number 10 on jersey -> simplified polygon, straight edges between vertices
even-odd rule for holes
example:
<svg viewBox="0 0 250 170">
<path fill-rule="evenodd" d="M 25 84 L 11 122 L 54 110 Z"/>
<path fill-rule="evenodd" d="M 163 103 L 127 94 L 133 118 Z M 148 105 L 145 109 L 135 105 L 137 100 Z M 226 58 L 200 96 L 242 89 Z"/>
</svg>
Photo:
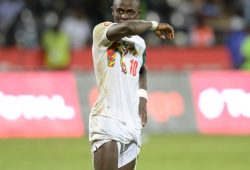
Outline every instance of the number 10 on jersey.
<svg viewBox="0 0 250 170">
<path fill-rule="evenodd" d="M 130 74 L 135 77 L 136 75 L 138 65 L 138 61 L 133 59 L 131 60 L 130 61 Z"/>
</svg>

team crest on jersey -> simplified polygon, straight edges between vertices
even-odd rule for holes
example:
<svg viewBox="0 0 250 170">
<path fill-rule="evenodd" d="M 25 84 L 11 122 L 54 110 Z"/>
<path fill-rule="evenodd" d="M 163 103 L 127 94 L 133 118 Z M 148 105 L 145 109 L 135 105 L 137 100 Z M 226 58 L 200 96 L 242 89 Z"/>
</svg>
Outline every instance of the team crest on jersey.
<svg viewBox="0 0 250 170">
<path fill-rule="evenodd" d="M 114 67 L 116 58 L 116 53 L 119 53 L 121 57 L 120 60 L 120 65 L 123 73 L 126 74 L 127 72 L 126 63 L 125 65 L 124 59 L 125 55 L 129 53 L 134 56 L 138 56 L 138 51 L 137 51 L 134 43 L 132 43 L 124 41 L 116 41 L 109 47 L 107 51 L 108 67 Z"/>
</svg>

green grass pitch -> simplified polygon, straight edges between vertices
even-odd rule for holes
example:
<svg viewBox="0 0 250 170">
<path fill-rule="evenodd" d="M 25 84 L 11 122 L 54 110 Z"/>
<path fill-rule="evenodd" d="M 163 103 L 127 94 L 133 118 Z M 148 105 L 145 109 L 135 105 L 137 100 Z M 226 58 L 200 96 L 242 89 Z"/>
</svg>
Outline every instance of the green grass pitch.
<svg viewBox="0 0 250 170">
<path fill-rule="evenodd" d="M 211 136 L 189 135 L 150 135 L 145 137 L 145 143 L 143 144 L 137 168 L 137 170 L 250 170 L 250 136 Z M 77 139 L 0 139 L 0 170 L 91 170 L 91 156 L 87 137 Z"/>
</svg>

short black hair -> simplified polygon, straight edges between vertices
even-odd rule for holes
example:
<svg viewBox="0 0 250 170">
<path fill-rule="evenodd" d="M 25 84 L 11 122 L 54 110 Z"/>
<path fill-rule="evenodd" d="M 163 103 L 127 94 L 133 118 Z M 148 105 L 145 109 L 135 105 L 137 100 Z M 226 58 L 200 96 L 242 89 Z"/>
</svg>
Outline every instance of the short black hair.
<svg viewBox="0 0 250 170">
<path fill-rule="evenodd" d="M 141 0 L 132 0 L 137 2 L 139 7 L 140 7 Z M 113 7 L 114 5 L 114 4 L 116 0 L 113 0 Z"/>
</svg>

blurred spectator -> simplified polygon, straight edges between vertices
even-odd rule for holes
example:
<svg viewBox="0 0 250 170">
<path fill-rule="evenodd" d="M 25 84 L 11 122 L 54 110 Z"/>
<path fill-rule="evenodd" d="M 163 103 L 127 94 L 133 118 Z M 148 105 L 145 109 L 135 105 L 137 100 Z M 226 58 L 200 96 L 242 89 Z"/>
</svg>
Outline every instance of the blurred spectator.
<svg viewBox="0 0 250 170">
<path fill-rule="evenodd" d="M 246 35 L 244 31 L 245 27 L 245 22 L 243 18 L 238 14 L 231 17 L 230 24 L 230 29 L 225 41 L 226 45 L 226 46 L 229 50 L 230 54 L 232 60 L 233 68 L 238 69 L 240 68 L 244 61 L 244 57 L 242 55 L 240 51 L 241 44 L 244 39 Z"/>
<path fill-rule="evenodd" d="M 71 12 L 69 16 L 68 16 L 62 21 L 61 30 L 67 34 L 70 38 L 70 40 L 71 48 L 75 49 L 84 48 L 87 44 L 89 41 L 91 37 L 91 31 L 90 24 L 85 14 L 83 9 L 80 7 L 78 6 L 71 10 Z"/>
<path fill-rule="evenodd" d="M 157 11 L 155 12 L 159 15 L 161 23 L 162 22 L 170 22 L 169 18 L 170 18 L 171 13 L 173 12 L 173 9 L 170 5 L 169 7 L 169 3 L 173 2 L 173 0 L 172 1 L 168 0 L 149 0 L 147 1 L 148 3 L 149 11 Z"/>
<path fill-rule="evenodd" d="M 250 9 L 249 11 L 250 7 L 250 1 L 248 0 L 240 0 L 241 4 L 242 4 L 242 8 L 244 13 L 244 18 L 247 24 L 249 25 L 250 23 Z"/>
<path fill-rule="evenodd" d="M 19 22 L 17 22 L 17 26 L 14 34 L 15 38 L 15 42 L 17 46 L 25 48 L 29 48 L 38 47 L 39 43 L 39 41 L 37 29 L 37 23 L 35 18 L 31 10 L 27 8 L 25 8 L 21 13 Z"/>
<path fill-rule="evenodd" d="M 217 3 L 216 4 L 216 0 L 203 0 L 203 4 L 202 2 L 200 9 L 199 10 L 200 15 L 204 16 L 205 17 L 218 17 L 220 14 L 220 9 Z"/>
<path fill-rule="evenodd" d="M 42 36 L 42 44 L 45 54 L 45 64 L 47 68 L 52 69 L 67 69 L 70 63 L 70 41 L 68 35 L 59 29 L 60 23 L 60 21 L 58 15 L 54 13 L 49 13 L 46 19 L 47 19 L 47 23 L 49 27 L 49 29 L 44 32 Z"/>
<path fill-rule="evenodd" d="M 19 15 L 24 7 L 25 5 L 23 1 L 24 0 L 1 0 L 0 3 L 0 45 L 8 45 L 6 46 L 13 45 L 14 43 L 14 28 L 19 16 Z"/>
<path fill-rule="evenodd" d="M 190 36 L 191 46 L 196 47 L 209 47 L 213 45 L 214 45 L 215 41 L 215 36 L 214 29 L 210 26 L 204 23 L 204 17 L 200 15 L 197 15 L 197 23 L 192 29 L 191 27 Z"/>
<path fill-rule="evenodd" d="M 243 41 L 242 40 L 241 47 L 241 54 L 243 55 L 244 59 L 244 61 L 242 65 L 241 64 L 241 69 L 250 71 L 250 25 L 248 25 L 247 29 L 246 33 L 247 31 L 247 34 Z"/>
</svg>

